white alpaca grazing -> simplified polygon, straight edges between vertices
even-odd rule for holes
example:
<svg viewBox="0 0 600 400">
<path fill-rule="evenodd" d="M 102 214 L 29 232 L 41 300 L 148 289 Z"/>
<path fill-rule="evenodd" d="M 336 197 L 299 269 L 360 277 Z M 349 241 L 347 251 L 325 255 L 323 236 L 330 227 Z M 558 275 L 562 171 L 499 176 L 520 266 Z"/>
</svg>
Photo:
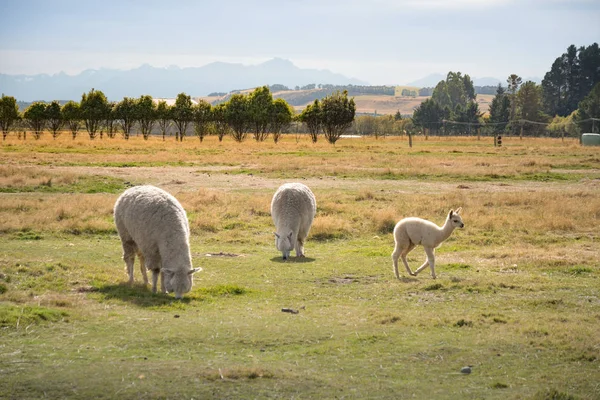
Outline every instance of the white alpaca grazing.
<svg viewBox="0 0 600 400">
<path fill-rule="evenodd" d="M 276 228 L 275 237 L 276 248 L 281 251 L 284 261 L 288 258 L 292 249 L 295 249 L 296 257 L 304 257 L 304 245 L 316 213 L 316 200 L 314 195 L 310 189 L 305 185 L 300 183 L 288 183 L 281 186 L 276 192 L 273 197 L 271 205 L 271 213 Z"/>
<path fill-rule="evenodd" d="M 435 268 L 435 258 L 434 254 L 435 248 L 439 247 L 443 241 L 445 241 L 457 227 L 463 228 L 464 224 L 459 214 L 462 208 L 455 210 L 450 210 L 444 225 L 440 227 L 430 221 L 413 217 L 405 218 L 398 222 L 394 229 L 395 248 L 392 257 L 395 276 L 400 279 L 398 268 L 398 258 L 401 258 L 404 265 L 409 275 L 415 276 L 429 265 L 431 270 L 432 277 L 436 279 Z M 414 249 L 416 245 L 423 245 L 427 258 L 425 262 L 413 273 L 409 266 L 406 258 L 409 252 Z"/>
<path fill-rule="evenodd" d="M 158 276 L 161 275 L 161 292 L 174 292 L 176 298 L 182 298 L 184 293 L 190 292 L 193 282 L 193 274 L 202 268 L 192 268 L 189 244 L 189 227 L 186 213 L 182 206 L 173 196 L 161 189 L 150 185 L 133 187 L 127 190 L 118 198 L 114 208 L 114 215 L 116 226 L 123 246 L 123 258 L 127 266 L 130 285 L 133 281 L 133 275 L 135 255 L 139 257 L 145 284 L 148 280 L 145 272 L 146 268 L 152 271 L 152 290 L 156 294 Z"/>
</svg>

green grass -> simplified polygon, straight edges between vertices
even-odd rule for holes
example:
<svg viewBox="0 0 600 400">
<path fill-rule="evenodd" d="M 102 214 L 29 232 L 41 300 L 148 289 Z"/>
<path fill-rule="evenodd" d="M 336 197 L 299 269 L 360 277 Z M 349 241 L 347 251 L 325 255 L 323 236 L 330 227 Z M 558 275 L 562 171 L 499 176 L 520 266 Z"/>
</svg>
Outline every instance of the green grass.
<svg viewBox="0 0 600 400">
<path fill-rule="evenodd" d="M 11 328 L 17 329 L 21 326 L 26 327 L 33 324 L 38 324 L 46 322 L 54 322 L 65 321 L 69 314 L 62 310 L 48 308 L 35 306 L 18 306 L 1 302 L 0 303 L 0 328 L 6 329 Z"/>
<path fill-rule="evenodd" d="M 195 257 L 194 263 L 205 269 L 196 275 L 194 289 L 181 302 L 162 294 L 152 294 L 148 287 L 125 285 L 126 276 L 116 236 L 70 237 L 67 249 L 61 237 L 48 236 L 33 246 L 19 246 L 20 240 L 2 244 L 2 284 L 8 289 L 1 295 L 3 341 L 11 350 L 0 353 L 0 368 L 14 371 L 0 385 L 0 397 L 30 397 L 38 395 L 67 398 L 102 397 L 138 398 L 183 397 L 286 397 L 331 398 L 335 396 L 397 398 L 399 392 L 420 398 L 473 396 L 487 398 L 533 398 L 551 385 L 560 393 L 577 394 L 579 398 L 593 398 L 598 358 L 593 339 L 600 316 L 594 306 L 597 287 L 596 266 L 584 264 L 570 268 L 582 272 L 549 275 L 533 264 L 517 277 L 460 263 L 438 264 L 436 282 L 426 275 L 397 281 L 393 276 L 389 254 L 377 251 L 367 258 L 359 254 L 369 248 L 380 248 L 382 239 L 344 239 L 327 242 L 312 241 L 307 244 L 308 263 L 293 259 L 284 263 L 272 245 L 224 244 L 193 238 L 192 253 L 237 253 L 243 257 Z M 461 376 L 460 367 L 473 364 L 473 374 Z M 295 315 L 280 311 L 288 307 L 300 311 Z M 26 255 L 27 262 L 10 262 Z"/>
<path fill-rule="evenodd" d="M 87 194 L 100 193 L 118 193 L 130 186 L 122 179 L 108 176 L 94 175 L 84 175 L 78 177 L 71 183 L 53 183 L 52 177 L 39 185 L 17 186 L 0 186 L 0 193 L 28 193 L 32 192 L 43 193 L 83 193 Z"/>
</svg>

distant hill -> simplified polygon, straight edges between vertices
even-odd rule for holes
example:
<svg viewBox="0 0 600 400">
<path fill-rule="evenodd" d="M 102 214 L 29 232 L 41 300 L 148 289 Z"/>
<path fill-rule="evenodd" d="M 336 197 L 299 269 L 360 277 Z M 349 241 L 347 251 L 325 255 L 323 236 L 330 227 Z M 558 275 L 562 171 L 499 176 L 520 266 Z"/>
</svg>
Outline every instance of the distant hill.
<svg viewBox="0 0 600 400">
<path fill-rule="evenodd" d="M 407 83 L 406 86 L 414 86 L 422 88 L 428 88 L 426 87 L 434 88 L 441 80 L 445 80 L 447 75 L 441 74 L 435 73 L 437 74 L 431 74 L 419 79 L 412 82 Z M 493 77 L 485 77 L 479 78 L 471 76 L 472 81 L 474 86 L 497 86 L 499 82 L 506 87 L 506 78 L 500 79 Z M 526 77 L 528 78 L 523 78 L 523 82 L 530 80 L 537 84 L 541 83 L 542 79 L 535 77 Z"/>
<path fill-rule="evenodd" d="M 192 96 L 204 96 L 212 92 L 226 92 L 242 88 L 251 88 L 264 85 L 281 84 L 291 87 L 300 86 L 316 83 L 324 83 L 338 85 L 365 85 L 365 82 L 326 70 L 304 69 L 298 67 L 288 60 L 276 58 L 257 65 L 216 62 L 201 67 L 185 68 L 176 67 L 158 68 L 146 64 L 131 70 L 119 70 L 109 69 L 87 70 L 75 75 L 69 75 L 62 73 L 52 75 L 42 74 L 29 76 L 0 74 L 0 92 L 22 101 L 65 99 L 80 100 L 82 93 L 87 92 L 92 88 L 103 91 L 110 100 L 118 101 L 124 97 L 137 97 L 146 94 L 159 98 L 171 98 L 182 92 Z"/>
</svg>

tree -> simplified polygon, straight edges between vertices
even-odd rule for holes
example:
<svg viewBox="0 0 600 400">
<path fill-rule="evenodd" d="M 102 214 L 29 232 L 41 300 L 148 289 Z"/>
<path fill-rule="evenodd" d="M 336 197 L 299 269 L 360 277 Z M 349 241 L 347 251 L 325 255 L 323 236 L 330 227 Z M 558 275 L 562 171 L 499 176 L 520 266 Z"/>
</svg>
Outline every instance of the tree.
<svg viewBox="0 0 600 400">
<path fill-rule="evenodd" d="M 159 102 L 156 108 L 156 117 L 162 136 L 164 142 L 166 134 L 167 133 L 172 123 L 172 115 L 171 108 L 164 100 Z"/>
<path fill-rule="evenodd" d="M 377 118 L 377 122 L 378 128 L 375 133 L 375 138 L 378 139 L 380 135 L 387 136 L 394 134 L 396 130 L 396 121 L 392 115 L 385 115 Z"/>
<path fill-rule="evenodd" d="M 563 69 L 563 62 L 562 58 L 557 58 L 552 65 L 551 70 L 545 74 L 543 81 L 542 79 L 543 100 L 544 108 L 550 115 L 563 115 L 566 113 L 565 100 L 565 94 L 567 90 L 565 75 Z"/>
<path fill-rule="evenodd" d="M 543 91 L 542 95 L 545 112 L 551 115 L 567 116 L 577 109 L 580 101 L 589 93 L 596 83 L 600 82 L 600 49 L 597 43 L 587 47 L 583 46 L 578 49 L 573 45 L 569 46 L 566 52 L 556 59 L 552 65 L 551 70 L 545 74 L 542 84 Z"/>
<path fill-rule="evenodd" d="M 464 132 L 466 126 L 467 134 L 471 134 L 471 130 L 473 125 L 477 128 L 479 125 L 479 119 L 482 114 L 479 110 L 478 103 L 474 101 L 469 101 L 465 107 L 459 104 L 457 105 L 455 110 L 452 116 L 452 120 L 461 123 L 455 125 L 455 132 Z"/>
<path fill-rule="evenodd" d="M 551 120 L 546 129 L 546 132 L 552 137 L 560 137 L 564 142 L 564 137 L 567 136 L 575 137 L 578 132 L 578 128 L 575 122 L 575 118 L 578 113 L 579 112 L 575 111 L 572 114 L 566 117 L 561 117 L 557 115 Z"/>
<path fill-rule="evenodd" d="M 576 46 L 571 45 L 567 48 L 567 52 L 563 54 L 563 66 L 566 80 L 565 107 L 567 113 L 577 108 L 577 104 L 582 97 L 580 94 L 580 69 L 579 60 Z"/>
<path fill-rule="evenodd" d="M 488 123 L 490 123 L 495 134 L 503 132 L 507 126 L 510 116 L 510 100 L 504 88 L 498 83 L 496 94 L 490 105 Z"/>
<path fill-rule="evenodd" d="M 294 112 L 290 105 L 283 99 L 279 98 L 274 100 L 270 108 L 269 123 L 269 130 L 273 135 L 273 139 L 276 144 L 280 139 L 282 130 L 288 126 L 289 126 L 292 121 L 294 116 Z"/>
<path fill-rule="evenodd" d="M 223 138 L 230 132 L 230 128 L 227 123 L 226 116 L 226 107 L 224 103 L 222 103 L 215 106 L 211 108 L 211 119 L 214 129 L 214 131 L 218 138 L 219 142 L 222 142 Z"/>
<path fill-rule="evenodd" d="M 247 134 L 246 131 L 249 119 L 248 100 L 246 96 L 238 93 L 231 96 L 230 100 L 225 105 L 225 118 L 231 129 L 234 140 L 238 142 L 245 140 Z"/>
<path fill-rule="evenodd" d="M 306 125 L 310 135 L 313 143 L 317 143 L 318 135 L 322 127 L 322 113 L 321 104 L 317 98 L 312 104 L 307 105 L 299 116 L 299 120 Z"/>
<path fill-rule="evenodd" d="M 205 135 L 207 135 L 209 126 L 211 121 L 212 114 L 211 109 L 211 105 L 207 102 L 201 99 L 197 104 L 193 106 L 192 110 L 193 116 L 194 130 L 196 135 L 202 143 Z"/>
<path fill-rule="evenodd" d="M 138 122 L 144 140 L 147 140 L 152 131 L 152 130 L 157 118 L 157 107 L 150 95 L 144 95 L 135 101 L 135 106 L 134 117 Z"/>
<path fill-rule="evenodd" d="M 461 72 L 449 72 L 445 81 L 440 81 L 433 91 L 432 95 L 432 99 L 439 104 L 442 108 L 449 107 L 450 110 L 455 110 L 459 104 L 463 109 L 466 108 L 468 102 L 475 101 L 476 97 L 475 90 L 471 78 L 467 74 L 463 76 Z"/>
<path fill-rule="evenodd" d="M 591 91 L 579 104 L 577 113 L 574 119 L 578 124 L 581 131 L 584 132 L 598 133 L 600 130 L 600 82 L 598 82 Z"/>
<path fill-rule="evenodd" d="M 20 114 L 16 99 L 11 96 L 5 96 L 3 93 L 0 99 L 0 127 L 2 130 L 3 140 L 5 140 L 9 132 L 11 127 L 14 123 L 20 119 Z"/>
<path fill-rule="evenodd" d="M 136 121 L 137 115 L 137 107 L 136 100 L 128 97 L 124 97 L 119 103 L 117 103 L 114 109 L 114 115 L 115 119 L 120 126 L 122 130 L 122 134 L 124 139 L 128 140 L 130 136 L 132 128 Z"/>
<path fill-rule="evenodd" d="M 106 135 L 111 139 L 115 137 L 117 132 L 117 125 L 115 109 L 116 110 L 117 103 L 113 102 L 108 102 L 107 107 L 106 114 L 104 120 L 103 128 L 106 129 Z M 101 128 L 100 134 L 100 138 L 102 139 L 103 131 Z"/>
<path fill-rule="evenodd" d="M 183 138 L 186 134 L 188 126 L 193 118 L 193 113 L 191 97 L 183 93 L 178 93 L 174 106 L 172 106 L 171 111 L 171 116 L 174 123 L 177 128 L 176 136 L 176 140 L 183 141 Z"/>
<path fill-rule="evenodd" d="M 379 128 L 378 124 L 377 117 L 370 115 L 360 116 L 355 118 L 354 122 L 354 126 L 356 134 L 363 136 L 375 135 L 377 138 L 378 134 L 378 128 Z"/>
<path fill-rule="evenodd" d="M 70 101 L 63 105 L 61 111 L 63 120 L 67 125 L 72 135 L 73 141 L 77 136 L 78 132 L 81 126 L 81 113 L 79 104 L 73 101 Z"/>
<path fill-rule="evenodd" d="M 46 104 L 42 102 L 34 102 L 24 111 L 23 116 L 26 123 L 32 131 L 35 139 L 39 139 L 45 127 L 47 122 L 46 109 Z"/>
<path fill-rule="evenodd" d="M 91 140 L 96 139 L 97 133 L 110 110 L 108 100 L 102 91 L 95 91 L 95 89 L 91 89 L 91 91 L 82 95 L 82 99 L 80 103 L 80 109 L 82 118 L 85 124 L 86 129 Z"/>
<path fill-rule="evenodd" d="M 264 141 L 268 136 L 268 128 L 270 120 L 271 109 L 273 102 L 272 94 L 267 86 L 263 86 L 254 90 L 248 97 L 248 102 L 249 122 L 253 132 L 253 136 L 256 141 Z"/>
<path fill-rule="evenodd" d="M 58 101 L 52 101 L 46 108 L 46 117 L 49 129 L 54 140 L 60 135 L 60 130 L 64 124 L 63 117 L 61 111 L 61 107 Z"/>
<path fill-rule="evenodd" d="M 432 93 L 431 100 L 435 101 L 441 108 L 448 107 L 452 109 L 456 108 L 452 104 L 448 90 L 446 81 L 442 80 L 437 84 Z"/>
<path fill-rule="evenodd" d="M 461 105 L 462 107 L 466 107 L 467 102 L 475 99 L 473 84 L 468 75 L 462 76 L 461 72 L 449 72 L 446 79 L 448 94 L 449 95 L 452 109 L 456 108 L 457 105 Z"/>
<path fill-rule="evenodd" d="M 423 102 L 414 110 L 412 120 L 414 125 L 434 133 L 439 133 L 445 119 L 450 118 L 450 111 L 448 107 L 443 108 L 443 107 L 431 98 Z"/>
<path fill-rule="evenodd" d="M 402 119 L 402 115 L 398 109 L 397 111 L 394 115 L 394 119 L 397 121 L 403 120 Z"/>
<path fill-rule="evenodd" d="M 541 90 L 541 86 L 538 86 L 535 82 L 527 81 L 520 88 L 517 94 L 517 99 L 518 113 L 521 120 L 521 132 L 530 135 L 538 134 L 543 130 L 544 126 L 542 124 L 548 121 L 548 117 L 542 112 Z"/>
<path fill-rule="evenodd" d="M 579 66 L 580 76 L 578 85 L 580 89 L 579 97 L 582 101 L 592 90 L 596 84 L 600 83 L 600 48 L 597 42 L 587 47 L 580 47 L 578 55 L 579 57 Z"/>
<path fill-rule="evenodd" d="M 321 103 L 322 117 L 322 124 L 326 140 L 333 145 L 350 126 L 351 126 L 355 116 L 356 110 L 354 99 L 348 99 L 348 91 L 341 92 L 337 91 L 336 92 L 324 98 Z"/>
<path fill-rule="evenodd" d="M 510 97 L 511 108 L 510 117 L 510 121 L 513 135 L 516 126 L 515 121 L 517 117 L 517 107 L 516 94 L 522 82 L 522 78 L 515 74 L 511 74 L 507 80 L 507 90 Z"/>
</svg>

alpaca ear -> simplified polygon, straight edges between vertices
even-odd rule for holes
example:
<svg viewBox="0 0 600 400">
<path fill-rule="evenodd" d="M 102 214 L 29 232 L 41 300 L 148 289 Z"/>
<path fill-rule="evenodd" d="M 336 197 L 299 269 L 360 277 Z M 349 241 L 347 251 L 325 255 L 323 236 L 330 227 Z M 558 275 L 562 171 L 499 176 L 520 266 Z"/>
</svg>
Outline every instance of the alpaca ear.
<svg viewBox="0 0 600 400">
<path fill-rule="evenodd" d="M 203 270 L 201 269 L 203 268 L 199 267 L 188 271 L 188 275 L 191 275 L 197 272 L 199 272 Z"/>
<path fill-rule="evenodd" d="M 275 232 L 274 231 L 274 236 L 275 234 L 276 238 L 280 238 L 280 235 Z"/>
<path fill-rule="evenodd" d="M 450 219 L 453 215 L 453 210 L 450 210 L 448 216 Z"/>
<path fill-rule="evenodd" d="M 294 232 L 290 232 L 288 236 L 289 239 L 291 240 L 293 233 Z"/>
<path fill-rule="evenodd" d="M 460 214 L 461 210 L 462 212 L 462 207 L 460 207 L 454 211 L 455 213 L 456 214 Z"/>
</svg>

